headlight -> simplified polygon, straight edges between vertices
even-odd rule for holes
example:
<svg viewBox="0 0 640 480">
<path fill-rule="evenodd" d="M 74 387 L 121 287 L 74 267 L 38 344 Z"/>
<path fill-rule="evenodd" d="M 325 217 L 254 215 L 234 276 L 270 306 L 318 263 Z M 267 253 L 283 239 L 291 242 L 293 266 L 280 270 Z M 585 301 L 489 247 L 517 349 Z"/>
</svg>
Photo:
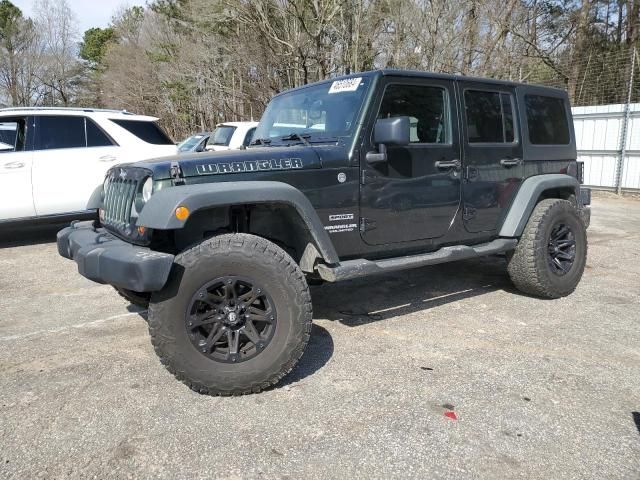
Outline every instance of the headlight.
<svg viewBox="0 0 640 480">
<path fill-rule="evenodd" d="M 142 199 L 145 204 L 150 198 L 153 192 L 153 181 L 152 177 L 148 177 L 143 185 L 142 190 Z"/>
</svg>

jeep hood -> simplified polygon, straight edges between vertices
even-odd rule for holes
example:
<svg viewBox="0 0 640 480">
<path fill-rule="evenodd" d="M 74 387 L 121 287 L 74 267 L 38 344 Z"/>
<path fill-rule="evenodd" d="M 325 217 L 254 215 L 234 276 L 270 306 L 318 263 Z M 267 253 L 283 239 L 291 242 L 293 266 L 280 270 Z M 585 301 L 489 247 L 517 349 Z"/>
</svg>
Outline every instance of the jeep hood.
<svg viewBox="0 0 640 480">
<path fill-rule="evenodd" d="M 268 172 L 322 168 L 321 153 L 322 147 L 295 146 L 258 147 L 241 150 L 212 151 L 200 153 L 194 153 L 171 156 L 137 162 L 133 165 L 151 170 L 155 180 L 161 180 L 171 178 L 170 171 L 172 165 L 176 163 L 180 166 L 184 178 L 209 176 L 232 175 L 248 173 Z"/>
</svg>

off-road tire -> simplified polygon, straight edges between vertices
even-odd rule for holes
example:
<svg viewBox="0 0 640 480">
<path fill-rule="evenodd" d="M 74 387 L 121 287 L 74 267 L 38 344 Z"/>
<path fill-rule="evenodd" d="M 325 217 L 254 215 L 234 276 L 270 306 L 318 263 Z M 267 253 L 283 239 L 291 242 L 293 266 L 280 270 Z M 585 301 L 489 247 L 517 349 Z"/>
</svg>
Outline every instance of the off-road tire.
<svg viewBox="0 0 640 480">
<path fill-rule="evenodd" d="M 146 309 L 148 308 L 151 295 L 150 293 L 142 293 L 136 292 L 118 287 L 113 287 L 119 295 L 125 299 L 130 303 L 139 307 Z"/>
<path fill-rule="evenodd" d="M 570 201 L 559 199 L 545 199 L 538 203 L 531 215 L 515 250 L 508 260 L 508 272 L 512 281 L 519 290 L 528 294 L 545 298 L 559 298 L 571 294 L 577 286 L 583 274 L 586 262 L 587 250 L 587 238 L 585 225 L 575 207 Z M 575 237 L 575 259 L 571 267 L 566 274 L 560 276 L 553 272 L 547 258 L 549 240 L 552 230 L 560 221 L 570 227 Z"/>
<path fill-rule="evenodd" d="M 152 344 L 162 363 L 178 379 L 197 392 L 210 395 L 238 395 L 256 393 L 277 383 L 292 370 L 302 355 L 310 335 L 312 323 L 312 304 L 308 286 L 303 273 L 293 259 L 283 250 L 273 243 L 257 236 L 246 234 L 224 234 L 206 240 L 177 255 L 167 285 L 159 292 L 153 293 L 149 307 L 148 321 Z M 217 362 L 198 351 L 189 338 L 185 322 L 189 302 L 199 289 L 212 280 L 222 275 L 231 275 L 257 279 L 268 289 L 278 311 L 275 332 L 269 344 L 256 356 L 240 363 L 234 364 Z"/>
</svg>

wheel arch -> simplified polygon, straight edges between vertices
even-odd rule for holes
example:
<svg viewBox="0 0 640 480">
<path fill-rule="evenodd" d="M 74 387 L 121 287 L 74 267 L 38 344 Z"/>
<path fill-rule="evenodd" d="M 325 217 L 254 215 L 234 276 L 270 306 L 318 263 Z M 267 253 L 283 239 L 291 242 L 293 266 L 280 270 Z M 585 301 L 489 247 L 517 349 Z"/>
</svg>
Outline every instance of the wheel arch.
<svg viewBox="0 0 640 480">
<path fill-rule="evenodd" d="M 520 237 L 535 207 L 541 200 L 549 198 L 557 198 L 569 200 L 577 206 L 576 201 L 579 196 L 580 184 L 576 178 L 565 174 L 546 174 L 527 178 L 520 187 L 511 205 L 499 232 L 500 237 Z"/>
<path fill-rule="evenodd" d="M 197 230 L 193 222 L 200 218 L 219 217 L 222 223 L 230 219 L 230 213 L 235 209 L 242 209 L 251 215 L 252 220 L 248 227 L 235 229 L 285 243 L 294 241 L 299 254 L 298 260 L 306 271 L 312 268 L 316 258 L 320 257 L 326 264 L 338 264 L 339 259 L 334 247 L 315 210 L 307 198 L 300 190 L 286 183 L 271 181 L 246 181 L 244 182 L 225 182 L 178 186 L 162 190 L 153 195 L 144 207 L 137 222 L 137 225 L 160 230 Z M 188 207 L 190 214 L 186 221 L 179 221 L 173 213 L 180 206 Z M 269 222 L 278 222 L 275 228 L 267 228 L 274 225 Z"/>
</svg>

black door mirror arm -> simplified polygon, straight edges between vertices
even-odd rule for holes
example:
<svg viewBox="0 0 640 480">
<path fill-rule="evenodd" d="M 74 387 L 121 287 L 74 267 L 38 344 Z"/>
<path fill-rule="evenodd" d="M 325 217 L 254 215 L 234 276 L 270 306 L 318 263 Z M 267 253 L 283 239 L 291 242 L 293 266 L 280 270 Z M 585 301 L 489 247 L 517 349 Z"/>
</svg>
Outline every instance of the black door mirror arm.
<svg viewBox="0 0 640 480">
<path fill-rule="evenodd" d="M 385 144 L 378 144 L 378 151 L 371 151 L 366 153 L 366 159 L 367 163 L 372 164 L 382 163 L 387 161 L 387 150 Z"/>
</svg>

